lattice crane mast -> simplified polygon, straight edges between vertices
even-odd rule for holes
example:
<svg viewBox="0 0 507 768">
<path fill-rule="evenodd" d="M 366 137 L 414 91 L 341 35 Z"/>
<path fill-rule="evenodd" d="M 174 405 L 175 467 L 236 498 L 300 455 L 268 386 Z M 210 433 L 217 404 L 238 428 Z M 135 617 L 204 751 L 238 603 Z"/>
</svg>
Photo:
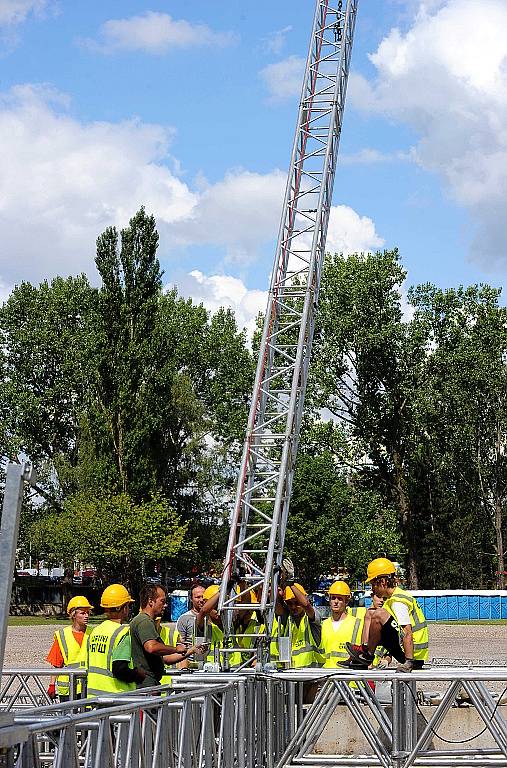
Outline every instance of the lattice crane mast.
<svg viewBox="0 0 507 768">
<path fill-rule="evenodd" d="M 269 646 L 293 480 L 325 247 L 351 56 L 358 0 L 316 0 L 315 14 L 280 225 L 239 477 L 219 599 L 219 606 L 227 637 L 231 636 L 232 610 L 253 608 L 245 593 L 237 594 L 227 586 L 231 575 L 246 566 L 248 589 L 261 589 L 258 608 L 265 617 L 264 657 L 269 658 Z"/>
</svg>

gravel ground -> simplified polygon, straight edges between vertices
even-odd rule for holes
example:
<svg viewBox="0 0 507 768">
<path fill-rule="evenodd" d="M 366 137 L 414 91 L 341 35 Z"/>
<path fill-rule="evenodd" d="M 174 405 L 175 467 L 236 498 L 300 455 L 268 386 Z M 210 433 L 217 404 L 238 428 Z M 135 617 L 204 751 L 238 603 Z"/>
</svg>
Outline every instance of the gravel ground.
<svg viewBox="0 0 507 768">
<path fill-rule="evenodd" d="M 490 661 L 503 662 L 507 667 L 507 623 L 496 625 L 456 625 L 430 624 L 430 657 L 454 659 L 483 659 L 486 663 Z M 51 645 L 55 628 L 63 626 L 63 623 L 52 624 L 28 627 L 9 627 L 8 631 L 4 664 L 5 668 L 28 667 L 40 668 L 48 666 L 44 659 Z"/>
</svg>

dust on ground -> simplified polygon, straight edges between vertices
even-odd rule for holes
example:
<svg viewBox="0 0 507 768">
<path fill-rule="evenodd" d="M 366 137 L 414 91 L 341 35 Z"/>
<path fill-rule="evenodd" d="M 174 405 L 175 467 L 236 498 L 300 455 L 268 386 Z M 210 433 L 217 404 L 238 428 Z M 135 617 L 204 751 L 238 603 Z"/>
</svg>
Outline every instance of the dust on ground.
<svg viewBox="0 0 507 768">
<path fill-rule="evenodd" d="M 486 665 L 502 663 L 507 666 L 507 623 L 491 625 L 485 624 L 470 625 L 430 624 L 430 657 L 468 660 L 483 660 Z M 8 627 L 4 666 L 6 668 L 41 668 L 48 667 L 45 658 L 51 646 L 55 629 L 64 626 L 64 622 L 56 623 L 48 621 L 46 625 Z"/>
</svg>

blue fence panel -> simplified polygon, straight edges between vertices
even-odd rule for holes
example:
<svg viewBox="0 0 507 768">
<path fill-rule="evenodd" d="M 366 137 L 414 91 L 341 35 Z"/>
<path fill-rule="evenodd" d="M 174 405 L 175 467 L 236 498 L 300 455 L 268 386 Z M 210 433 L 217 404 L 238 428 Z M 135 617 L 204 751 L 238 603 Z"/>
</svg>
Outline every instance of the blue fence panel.
<svg viewBox="0 0 507 768">
<path fill-rule="evenodd" d="M 503 619 L 507 619 L 507 596 L 502 596 L 501 599 L 501 618 Z"/>
<path fill-rule="evenodd" d="M 170 594 L 170 605 L 171 621 L 177 621 L 180 616 L 187 611 L 188 607 L 188 595 L 180 595 Z"/>
<path fill-rule="evenodd" d="M 490 612 L 491 608 L 490 603 L 490 596 L 484 596 L 480 595 L 479 598 L 479 619 L 490 619 Z"/>
<path fill-rule="evenodd" d="M 436 616 L 437 620 L 448 620 L 447 601 L 447 596 L 443 596 L 437 596 L 436 601 Z"/>
<path fill-rule="evenodd" d="M 490 618 L 497 620 L 501 618 L 501 600 L 500 596 L 491 596 L 490 601 Z"/>
<path fill-rule="evenodd" d="M 426 619 L 429 621 L 435 621 L 437 617 L 436 601 L 436 597 L 432 597 L 426 596 L 425 599 L 424 611 Z"/>
<path fill-rule="evenodd" d="M 458 602 L 457 595 L 447 595 L 447 604 L 448 620 L 454 620 L 454 621 L 458 619 Z"/>
<path fill-rule="evenodd" d="M 469 609 L 470 607 L 470 603 L 469 596 L 462 595 L 458 597 L 458 619 L 464 620 L 468 620 L 470 617 L 470 613 Z"/>
<path fill-rule="evenodd" d="M 469 598 L 469 620 L 475 620 L 480 618 L 479 609 L 479 595 L 470 595 Z"/>
</svg>

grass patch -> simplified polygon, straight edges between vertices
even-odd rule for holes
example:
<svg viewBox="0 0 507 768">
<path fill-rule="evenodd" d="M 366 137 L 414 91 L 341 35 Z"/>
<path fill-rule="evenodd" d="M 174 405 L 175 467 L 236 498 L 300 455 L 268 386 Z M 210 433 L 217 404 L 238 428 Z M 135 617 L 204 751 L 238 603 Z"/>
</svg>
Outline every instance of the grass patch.
<svg viewBox="0 0 507 768">
<path fill-rule="evenodd" d="M 62 618 L 54 616 L 45 617 L 37 616 L 10 616 L 8 620 L 8 626 L 21 626 L 52 625 L 56 624 L 64 626 L 70 621 L 68 617 Z M 105 619 L 105 615 L 100 616 L 95 616 L 90 618 L 89 625 L 96 625 L 100 623 Z"/>
</svg>

